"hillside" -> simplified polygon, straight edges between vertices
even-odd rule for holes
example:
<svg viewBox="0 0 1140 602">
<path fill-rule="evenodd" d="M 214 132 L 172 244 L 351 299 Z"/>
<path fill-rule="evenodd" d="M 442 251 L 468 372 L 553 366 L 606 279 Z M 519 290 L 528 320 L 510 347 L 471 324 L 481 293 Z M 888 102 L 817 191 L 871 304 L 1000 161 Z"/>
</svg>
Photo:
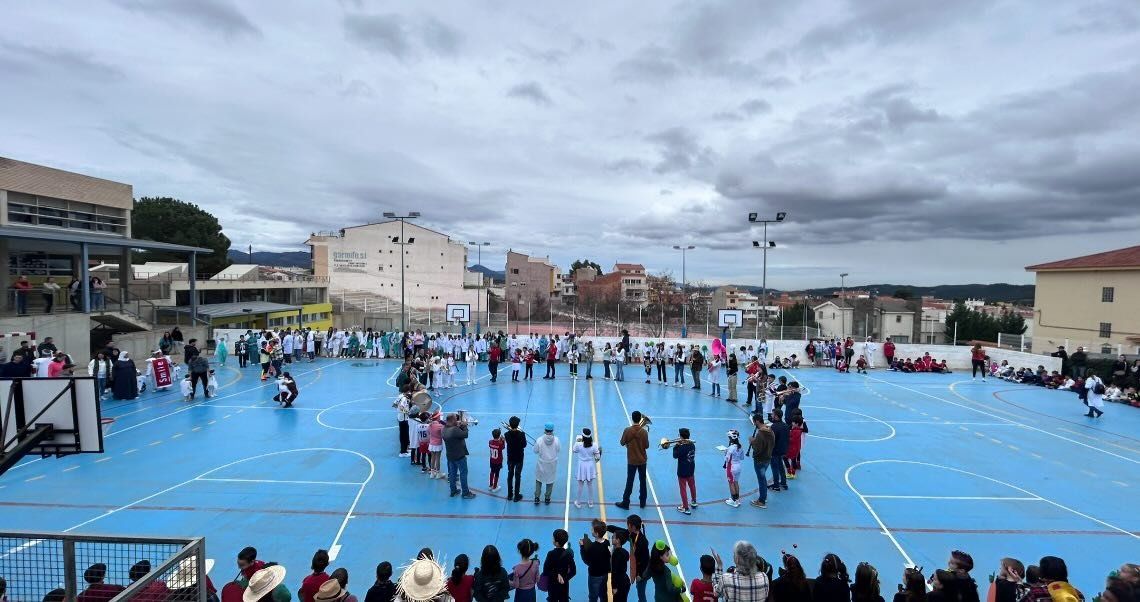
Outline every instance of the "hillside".
<svg viewBox="0 0 1140 602">
<path fill-rule="evenodd" d="M 1007 302 L 1032 305 L 1034 297 L 1034 285 L 1019 285 L 1003 283 L 985 284 L 956 284 L 929 286 L 917 286 L 886 283 L 882 284 L 853 284 L 846 287 L 850 289 L 878 291 L 881 296 L 890 296 L 899 290 L 908 290 L 913 297 L 929 296 L 950 300 L 963 300 L 967 298 L 983 299 L 992 302 Z M 800 292 L 818 296 L 829 296 L 839 287 L 826 287 L 791 292 Z M 743 287 L 753 292 L 762 291 L 761 287 L 749 286 Z"/>
<path fill-rule="evenodd" d="M 252 255 L 252 263 L 265 266 L 284 267 L 294 267 L 311 268 L 310 252 L 306 251 L 284 252 L 263 252 L 255 251 Z M 250 263 L 250 256 L 247 252 L 230 248 L 227 255 L 232 262 L 243 264 Z"/>
<path fill-rule="evenodd" d="M 482 265 L 476 264 L 468 268 L 469 271 L 477 272 L 481 272 L 484 276 L 489 277 L 496 282 L 505 282 L 505 271 L 497 271 Z"/>
</svg>

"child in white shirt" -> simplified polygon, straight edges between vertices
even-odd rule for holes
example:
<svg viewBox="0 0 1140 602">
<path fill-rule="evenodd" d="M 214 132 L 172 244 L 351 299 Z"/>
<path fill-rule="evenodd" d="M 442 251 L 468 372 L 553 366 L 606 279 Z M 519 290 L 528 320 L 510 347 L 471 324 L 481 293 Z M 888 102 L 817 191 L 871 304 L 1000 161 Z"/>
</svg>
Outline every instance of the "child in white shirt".
<svg viewBox="0 0 1140 602">
<path fill-rule="evenodd" d="M 180 381 L 180 391 L 184 398 L 184 401 L 190 401 L 193 390 L 191 380 L 189 374 L 185 378 Z"/>
<path fill-rule="evenodd" d="M 576 379 L 578 374 L 579 353 L 576 345 L 571 348 L 567 354 L 567 359 L 569 366 L 570 377 Z"/>
<path fill-rule="evenodd" d="M 207 391 L 210 397 L 215 396 L 218 388 L 218 381 L 215 372 L 212 368 L 209 372 L 207 384 Z"/>
</svg>

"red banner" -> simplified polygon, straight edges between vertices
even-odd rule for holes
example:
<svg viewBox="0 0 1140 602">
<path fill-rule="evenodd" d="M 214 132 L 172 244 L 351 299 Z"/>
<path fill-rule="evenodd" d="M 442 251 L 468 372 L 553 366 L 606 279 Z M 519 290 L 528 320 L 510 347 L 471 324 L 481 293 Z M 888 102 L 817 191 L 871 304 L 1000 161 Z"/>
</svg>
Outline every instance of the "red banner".
<svg viewBox="0 0 1140 602">
<path fill-rule="evenodd" d="M 164 358 L 155 358 L 151 360 L 156 388 L 168 387 L 172 385 L 172 380 L 171 367 L 168 359 Z"/>
</svg>

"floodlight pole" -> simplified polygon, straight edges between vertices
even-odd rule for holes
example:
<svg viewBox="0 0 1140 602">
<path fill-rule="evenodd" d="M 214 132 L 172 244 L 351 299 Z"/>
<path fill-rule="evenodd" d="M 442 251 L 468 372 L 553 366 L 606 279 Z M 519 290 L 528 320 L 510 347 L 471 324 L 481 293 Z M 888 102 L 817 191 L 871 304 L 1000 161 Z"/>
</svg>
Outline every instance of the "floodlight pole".
<svg viewBox="0 0 1140 602">
<path fill-rule="evenodd" d="M 477 338 L 480 333 L 480 313 L 481 301 L 484 294 L 483 288 L 485 275 L 480 270 L 479 292 L 477 299 L 475 334 Z M 468 242 L 468 246 L 473 246 L 477 248 L 478 264 L 481 269 L 482 268 L 481 259 L 481 251 L 484 246 L 488 246 L 492 243 L 483 241 L 485 242 Z"/>
<path fill-rule="evenodd" d="M 753 223 L 762 223 L 763 227 L 763 239 L 761 245 L 763 256 L 762 287 L 762 294 L 760 310 L 764 316 L 764 321 L 763 338 L 766 339 L 767 319 L 766 305 L 767 301 L 766 271 L 767 261 L 767 250 L 771 245 L 768 239 L 766 230 L 768 223 L 776 223 L 783 222 L 786 217 L 787 213 L 782 211 L 777 213 L 774 219 L 759 219 L 757 212 L 749 213 L 749 221 Z M 759 330 L 760 313 L 758 313 L 757 320 L 757 330 Z"/>
<path fill-rule="evenodd" d="M 414 219 L 420 217 L 420 212 L 409 212 L 407 215 L 399 216 L 392 212 L 384 212 L 383 217 L 390 219 L 394 219 L 400 222 L 400 234 L 399 238 L 396 242 L 401 248 L 401 332 L 407 332 L 407 315 L 405 285 L 405 263 L 407 260 L 405 246 L 411 243 L 405 239 L 404 226 L 405 220 Z"/>
<path fill-rule="evenodd" d="M 686 262 L 686 252 L 695 248 L 695 245 L 673 245 L 673 250 L 680 250 L 682 253 L 682 293 L 683 297 L 682 304 L 682 318 L 681 339 L 687 338 L 687 306 L 688 302 L 687 287 Z"/>
</svg>

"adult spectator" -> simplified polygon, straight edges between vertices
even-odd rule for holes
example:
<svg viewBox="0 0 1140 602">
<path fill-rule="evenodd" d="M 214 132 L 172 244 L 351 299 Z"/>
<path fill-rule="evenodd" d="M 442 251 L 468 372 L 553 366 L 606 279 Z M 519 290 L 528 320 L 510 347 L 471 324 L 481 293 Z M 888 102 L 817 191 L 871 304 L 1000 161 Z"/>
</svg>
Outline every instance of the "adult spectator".
<svg viewBox="0 0 1140 602">
<path fill-rule="evenodd" d="M 84 573 L 83 577 L 87 585 L 86 589 L 77 596 L 77 602 L 108 602 L 124 590 L 123 586 L 104 583 L 107 570 L 106 564 L 97 563 L 90 566 Z"/>
<path fill-rule="evenodd" d="M 136 366 L 129 356 L 128 352 L 124 351 L 119 354 L 119 359 L 114 362 L 112 370 L 112 388 L 113 398 L 117 400 L 132 400 L 138 398 L 138 372 Z"/>
<path fill-rule="evenodd" d="M 779 409 L 774 409 L 771 414 L 771 427 L 774 437 L 773 449 L 770 464 L 772 471 L 772 483 L 769 487 L 772 491 L 787 490 L 785 465 L 783 461 L 790 441 L 790 427 L 782 420 L 783 412 Z"/>
<path fill-rule="evenodd" d="M 28 377 L 32 375 L 32 367 L 25 359 L 25 355 L 19 351 L 14 352 L 9 361 L 0 365 L 0 377 L 9 378 L 15 378 Z"/>
<path fill-rule="evenodd" d="M 758 498 L 751 502 L 751 506 L 762 509 L 766 508 L 767 494 L 768 489 L 767 485 L 766 472 L 771 464 L 773 450 L 775 442 L 775 436 L 771 428 L 765 423 L 761 412 L 752 413 L 752 420 L 755 430 L 750 440 L 752 458 L 755 472 L 758 482 Z"/>
<path fill-rule="evenodd" d="M 44 305 L 44 313 L 48 314 L 52 313 L 55 299 L 61 288 L 55 281 L 53 277 L 47 277 L 41 286 L 41 294 Z"/>
<path fill-rule="evenodd" d="M 323 583 L 313 597 L 314 602 L 355 602 L 356 598 L 349 593 L 345 586 L 347 582 L 347 571 L 344 569 L 337 569 L 331 577 Z M 344 584 L 336 577 L 337 571 L 342 571 L 345 582 Z"/>
<path fill-rule="evenodd" d="M 15 304 L 18 315 L 22 316 L 27 314 L 27 305 L 28 295 L 32 287 L 26 276 L 20 275 L 12 285 Z"/>
<path fill-rule="evenodd" d="M 480 561 L 480 566 L 475 570 L 472 588 L 473 597 L 476 602 L 504 602 L 510 597 L 510 586 L 508 573 L 502 566 L 501 556 L 496 547 L 492 545 L 486 545 L 483 550 Z"/>
<path fill-rule="evenodd" d="M 43 342 L 38 345 L 36 351 L 38 357 L 50 357 L 54 356 L 58 349 L 54 342 L 54 338 L 49 336 L 44 338 Z"/>
<path fill-rule="evenodd" d="M 189 373 L 191 378 L 191 392 L 190 399 L 193 400 L 196 394 L 198 383 L 201 382 L 204 395 L 208 400 L 211 396 L 208 389 L 209 373 L 210 369 L 209 362 L 204 356 L 199 353 L 194 355 L 188 362 Z M 185 349 L 190 350 L 193 346 L 188 344 Z"/>
<path fill-rule="evenodd" d="M 1122 387 L 1126 385 L 1129 366 L 1125 354 L 1120 354 L 1114 363 L 1112 369 L 1111 378 L 1111 382 L 1119 387 Z"/>
<path fill-rule="evenodd" d="M 641 424 L 642 416 L 641 411 L 634 411 L 631 415 L 632 424 L 624 430 L 620 439 L 620 444 L 627 449 L 627 476 L 622 499 L 616 506 L 624 510 L 629 510 L 634 478 L 636 473 L 639 480 L 639 504 L 641 508 L 645 508 L 647 495 L 646 477 L 647 451 L 649 444 L 648 433 Z"/>
<path fill-rule="evenodd" d="M 887 365 L 890 366 L 893 362 L 895 355 L 896 348 L 894 344 L 889 337 L 884 341 L 883 350 Z"/>
<path fill-rule="evenodd" d="M 1064 345 L 1058 346 L 1056 351 L 1049 355 L 1062 359 L 1062 365 L 1061 372 L 1067 374 L 1069 370 L 1069 357 Z"/>
<path fill-rule="evenodd" d="M 1073 378 L 1082 378 L 1086 375 L 1087 369 L 1087 355 L 1083 346 L 1078 346 L 1077 351 L 1072 354 L 1069 358 Z"/>
<path fill-rule="evenodd" d="M 184 361 L 188 364 L 196 356 L 200 355 L 200 351 L 196 345 L 197 341 L 196 339 L 190 339 L 183 348 L 183 355 Z M 176 327 L 174 332 L 178 332 Z M 173 331 L 172 336 L 173 338 Z"/>
<path fill-rule="evenodd" d="M 391 563 L 387 561 L 383 561 L 378 564 L 376 570 L 376 580 L 373 586 L 369 588 L 365 598 L 365 602 L 392 602 L 396 591 L 396 586 L 391 580 L 393 569 Z"/>
<path fill-rule="evenodd" d="M 904 569 L 903 582 L 900 586 L 900 591 L 894 595 L 893 602 L 926 602 L 927 594 L 925 578 L 920 568 L 914 567 L 908 567 Z"/>
<path fill-rule="evenodd" d="M 508 491 L 507 501 L 517 502 L 522 500 L 521 489 L 521 475 L 524 461 L 525 451 L 528 445 L 526 433 L 519 428 L 521 421 L 518 416 L 511 416 L 508 422 L 509 429 L 504 435 L 506 447 L 507 479 Z"/>
<path fill-rule="evenodd" d="M 720 556 L 713 551 L 716 568 L 713 577 L 713 587 L 718 600 L 725 602 L 767 602 L 771 585 L 768 575 L 760 568 L 766 564 L 759 556 L 753 545 L 746 541 L 737 541 L 733 548 L 733 558 L 734 566 L 725 570 Z"/>
<path fill-rule="evenodd" d="M 851 588 L 851 598 L 852 602 L 885 602 L 880 592 L 880 583 L 877 570 L 870 564 L 866 562 L 861 562 L 857 567 L 855 573 L 854 582 Z"/>
<path fill-rule="evenodd" d="M 770 590 L 772 602 L 812 602 L 811 586 L 797 557 L 790 554 L 783 554 L 783 569 L 779 577 L 772 582 Z"/>
<path fill-rule="evenodd" d="M 447 422 L 443 434 L 448 470 L 448 479 L 452 497 L 462 494 L 463 499 L 472 499 L 476 496 L 468 488 L 468 467 L 467 462 L 468 450 L 466 444 L 468 433 L 467 423 L 459 421 L 457 414 L 452 413 L 447 416 Z M 457 489 L 456 482 L 458 478 L 461 487 Z"/>
<path fill-rule="evenodd" d="M 174 345 L 175 353 L 176 353 L 183 347 L 184 341 L 184 337 L 179 327 L 176 326 L 170 333 L 171 339 Z"/>
</svg>

